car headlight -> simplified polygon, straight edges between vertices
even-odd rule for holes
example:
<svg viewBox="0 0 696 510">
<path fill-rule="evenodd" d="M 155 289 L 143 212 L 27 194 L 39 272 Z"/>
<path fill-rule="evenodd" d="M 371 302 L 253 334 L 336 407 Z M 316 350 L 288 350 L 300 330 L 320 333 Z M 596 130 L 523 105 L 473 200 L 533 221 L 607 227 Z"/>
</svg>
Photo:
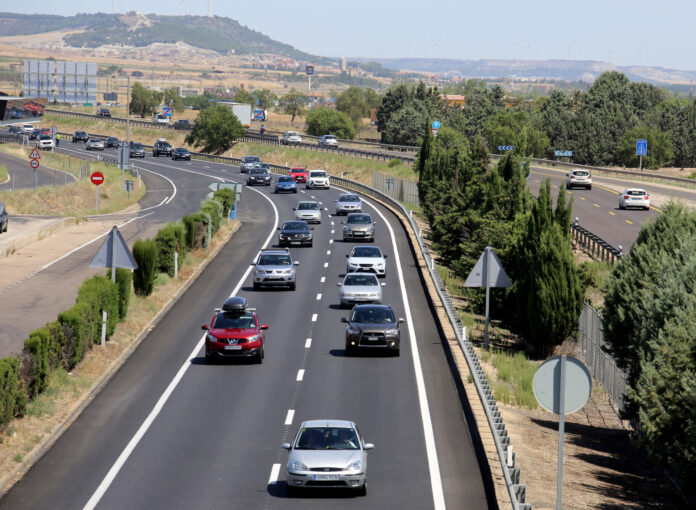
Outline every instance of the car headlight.
<svg viewBox="0 0 696 510">
<path fill-rule="evenodd" d="M 344 232 L 348 232 L 350 231 L 350 227 L 348 226 L 344 226 L 343 228 Z"/>
<path fill-rule="evenodd" d="M 219 342 L 219 339 L 210 333 L 207 333 L 206 335 L 206 339 L 209 341 L 215 342 Z"/>
<path fill-rule="evenodd" d="M 399 334 L 399 330 L 395 328 L 396 329 L 389 329 L 385 331 L 385 335 L 390 336 L 396 336 Z"/>
<path fill-rule="evenodd" d="M 359 267 L 359 264 L 355 262 L 351 262 L 349 261 L 348 265 L 351 267 L 355 267 L 355 268 Z"/>
<path fill-rule="evenodd" d="M 279 235 L 280 240 L 281 239 L 285 239 L 285 234 L 281 233 Z"/>
<path fill-rule="evenodd" d="M 362 469 L 362 461 L 358 460 L 351 463 L 347 466 L 347 470 L 356 471 L 361 471 Z"/>
<path fill-rule="evenodd" d="M 374 298 L 375 298 L 379 297 L 379 293 L 378 292 L 374 292 L 369 294 L 369 297 Z"/>
<path fill-rule="evenodd" d="M 369 232 L 374 232 L 375 228 L 374 230 L 374 227 L 370 227 L 366 230 Z"/>
<path fill-rule="evenodd" d="M 350 325 L 347 329 L 347 333 L 350 335 L 358 335 L 360 334 L 360 330 L 351 326 Z"/>
<path fill-rule="evenodd" d="M 247 339 L 247 342 L 250 343 L 258 341 L 260 338 L 260 334 L 255 334 Z"/>
<path fill-rule="evenodd" d="M 290 464 L 290 470 L 293 471 L 308 471 L 308 470 L 307 466 L 303 463 L 299 461 L 292 461 Z"/>
<path fill-rule="evenodd" d="M 290 275 L 292 274 L 292 270 L 291 269 L 289 270 L 284 270 L 282 274 L 285 275 Z"/>
</svg>

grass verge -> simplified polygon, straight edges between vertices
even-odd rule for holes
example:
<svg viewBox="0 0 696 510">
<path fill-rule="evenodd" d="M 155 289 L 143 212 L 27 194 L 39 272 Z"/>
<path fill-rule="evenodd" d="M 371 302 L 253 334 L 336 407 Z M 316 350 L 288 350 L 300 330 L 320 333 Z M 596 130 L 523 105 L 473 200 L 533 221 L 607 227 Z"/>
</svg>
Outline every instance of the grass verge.
<svg viewBox="0 0 696 510">
<path fill-rule="evenodd" d="M 28 214 L 79 217 L 97 214 L 96 207 L 96 192 L 95 187 L 88 178 L 91 172 L 98 171 L 104 174 L 105 183 L 99 187 L 99 214 L 103 214 L 121 211 L 136 203 L 144 194 L 146 190 L 143 183 L 139 188 L 136 180 L 134 191 L 129 194 L 121 186 L 122 172 L 115 166 L 100 162 L 87 161 L 62 154 L 41 151 L 41 163 L 44 169 L 53 169 L 55 185 L 40 186 L 35 194 L 32 189 L 21 189 L 0 192 L 0 200 L 7 205 L 10 214 Z M 4 146 L 2 152 L 27 159 L 32 147 Z M 79 180 L 82 173 L 83 180 Z M 69 176 L 74 176 L 78 181 Z"/>
<path fill-rule="evenodd" d="M 512 354 L 501 351 L 488 352 L 484 350 L 480 352 L 482 363 L 490 363 L 495 369 L 495 374 L 491 382 L 496 400 L 503 403 L 531 409 L 536 409 L 538 405 L 533 392 L 532 383 L 535 371 L 538 367 L 537 363 L 528 360 L 524 354 L 519 352 Z"/>
<path fill-rule="evenodd" d="M 14 420 L 5 428 L 0 451 L 0 488 L 10 488 L 6 484 L 19 478 L 23 474 L 15 471 L 25 458 L 30 460 L 85 400 L 90 396 L 90 392 L 135 346 L 141 332 L 145 331 L 157 313 L 168 304 L 207 261 L 211 259 L 231 237 L 239 226 L 237 221 L 222 224 L 219 233 L 212 239 L 209 248 L 195 250 L 187 258 L 193 265 L 184 265 L 179 272 L 180 279 L 160 279 L 161 284 L 156 287 L 152 295 L 145 297 L 136 296 L 132 291 L 128 316 L 124 322 L 119 323 L 114 334 L 104 348 L 95 344 L 85 358 L 71 373 L 59 370 L 51 372 L 48 388 L 33 402 L 25 416 Z"/>
<path fill-rule="evenodd" d="M 7 181 L 9 177 L 6 166 L 4 165 L 0 165 L 0 184 L 5 182 Z"/>
</svg>

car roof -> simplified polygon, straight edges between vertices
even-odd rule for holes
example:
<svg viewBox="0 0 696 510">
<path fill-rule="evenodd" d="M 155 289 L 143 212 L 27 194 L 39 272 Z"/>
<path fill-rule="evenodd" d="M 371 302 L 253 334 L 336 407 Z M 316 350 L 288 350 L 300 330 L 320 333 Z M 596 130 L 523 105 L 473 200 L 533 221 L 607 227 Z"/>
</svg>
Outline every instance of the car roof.
<svg viewBox="0 0 696 510">
<path fill-rule="evenodd" d="M 289 249 L 264 249 L 266 250 L 261 250 L 260 254 L 288 254 L 289 256 L 290 252 Z"/>
<path fill-rule="evenodd" d="M 298 205 L 304 203 L 311 203 L 319 205 L 318 204 L 318 202 L 314 200 L 303 200 L 298 202 Z"/>
<path fill-rule="evenodd" d="M 346 420 L 334 419 L 316 419 L 302 422 L 299 428 L 324 427 L 347 428 L 356 428 L 355 423 L 351 421 Z"/>
<path fill-rule="evenodd" d="M 358 304 L 354 306 L 354 310 L 357 309 L 381 309 L 390 310 L 393 308 L 389 305 L 379 304 Z"/>
<path fill-rule="evenodd" d="M 366 212 L 351 212 L 353 213 L 348 213 L 347 218 L 351 217 L 360 216 L 369 216 L 371 219 L 371 217 L 370 213 Z"/>
<path fill-rule="evenodd" d="M 359 198 L 359 195 L 356 193 L 341 193 L 339 196 L 339 200 L 342 197 L 355 196 Z"/>
</svg>

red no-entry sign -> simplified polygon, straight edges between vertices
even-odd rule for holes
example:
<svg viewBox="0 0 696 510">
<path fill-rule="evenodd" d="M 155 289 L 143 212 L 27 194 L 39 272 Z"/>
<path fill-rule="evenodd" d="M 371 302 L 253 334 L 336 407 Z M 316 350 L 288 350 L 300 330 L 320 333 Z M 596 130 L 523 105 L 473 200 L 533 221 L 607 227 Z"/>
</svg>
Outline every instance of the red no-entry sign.
<svg viewBox="0 0 696 510">
<path fill-rule="evenodd" d="M 98 186 L 104 183 L 104 175 L 100 172 L 96 171 L 98 172 L 93 172 L 91 175 L 91 179 L 92 183 Z"/>
</svg>

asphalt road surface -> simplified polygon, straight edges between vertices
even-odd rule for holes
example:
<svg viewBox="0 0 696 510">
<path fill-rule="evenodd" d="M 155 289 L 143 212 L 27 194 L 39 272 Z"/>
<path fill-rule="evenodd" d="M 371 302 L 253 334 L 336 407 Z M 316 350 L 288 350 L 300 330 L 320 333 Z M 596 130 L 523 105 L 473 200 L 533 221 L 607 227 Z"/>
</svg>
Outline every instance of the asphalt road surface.
<svg viewBox="0 0 696 510">
<path fill-rule="evenodd" d="M 29 160 L 6 154 L 0 153 L 0 164 L 6 167 L 10 179 L 4 183 L 0 183 L 0 191 L 8 191 L 14 189 L 34 188 L 34 171 L 29 165 Z M 40 166 L 36 172 L 37 182 L 37 186 L 57 185 L 59 186 L 70 182 L 74 182 L 75 178 L 69 173 Z"/>
<path fill-rule="evenodd" d="M 488 475 L 478 464 L 476 428 L 469 428 L 469 409 L 462 388 L 455 381 L 450 355 L 434 320 L 406 237 L 396 217 L 381 207 L 366 207 L 377 221 L 377 243 L 389 257 L 383 303 L 392 304 L 398 317 L 403 317 L 401 357 L 366 356 L 345 357 L 344 326 L 339 320 L 349 312 L 338 308 L 338 282 L 345 269 L 345 256 L 354 243 L 342 243 L 340 219 L 331 216 L 337 189 L 277 196 L 265 188 L 244 189 L 238 213 L 243 226 L 58 442 L 0 502 L 0 508 L 203 508 L 414 508 L 495 508 Z M 291 440 L 301 421 L 316 418 L 355 419 L 367 441 L 377 444 L 370 453 L 368 496 L 358 499 L 342 492 L 324 491 L 287 498 L 284 481 L 287 452 L 279 444 Z M 204 365 L 200 325 L 209 322 L 213 309 L 231 294 L 243 295 L 256 310 L 262 322 L 269 325 L 264 364 Z M 294 259 L 299 260 L 297 290 L 253 291 L 247 268 L 268 237 L 274 245 L 277 222 L 292 218 L 292 206 L 313 196 L 326 208 L 323 223 L 315 226 L 314 248 L 291 248 Z M 215 178 L 244 182 L 238 168 L 203 161 L 179 162 L 149 157 L 137 165 L 171 179 L 178 191 L 171 203 L 154 210 L 164 217 L 171 208 L 178 218 L 199 201 Z M 131 224 L 143 230 L 145 221 L 135 221 Z M 158 193 L 151 202 L 163 200 Z"/>
</svg>

